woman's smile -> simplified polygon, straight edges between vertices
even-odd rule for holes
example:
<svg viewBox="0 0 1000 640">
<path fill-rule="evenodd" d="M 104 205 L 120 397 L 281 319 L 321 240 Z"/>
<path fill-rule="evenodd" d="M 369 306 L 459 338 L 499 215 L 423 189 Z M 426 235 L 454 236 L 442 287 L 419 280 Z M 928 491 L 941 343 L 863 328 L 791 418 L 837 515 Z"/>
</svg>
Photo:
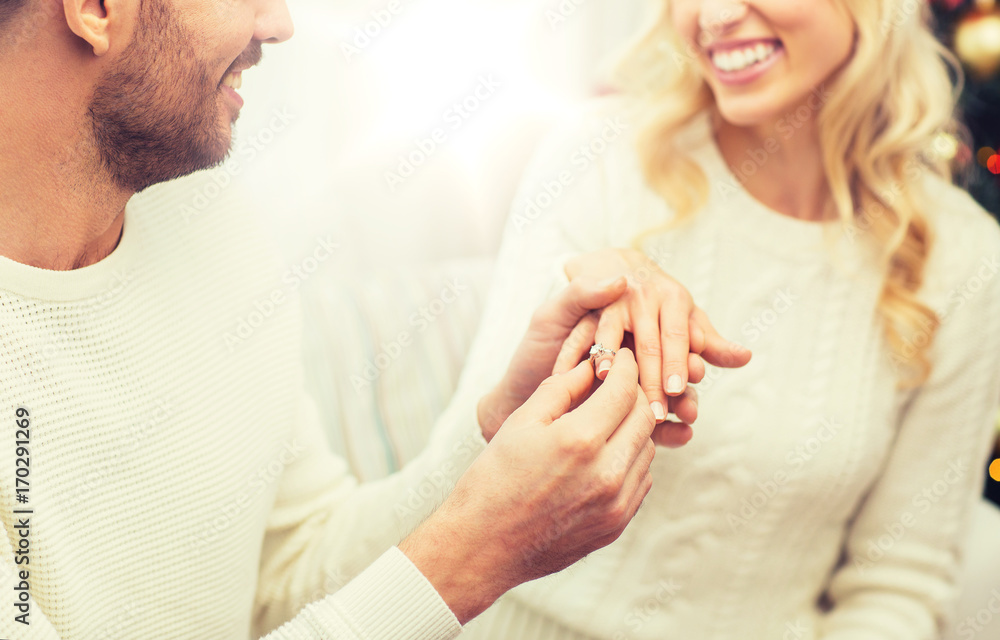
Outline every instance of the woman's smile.
<svg viewBox="0 0 1000 640">
<path fill-rule="evenodd" d="M 769 70 L 783 57 L 784 49 L 780 40 L 774 39 L 756 39 L 735 41 L 713 45 L 706 53 L 709 64 L 719 82 L 728 85 L 737 85 L 751 83 Z"/>
</svg>

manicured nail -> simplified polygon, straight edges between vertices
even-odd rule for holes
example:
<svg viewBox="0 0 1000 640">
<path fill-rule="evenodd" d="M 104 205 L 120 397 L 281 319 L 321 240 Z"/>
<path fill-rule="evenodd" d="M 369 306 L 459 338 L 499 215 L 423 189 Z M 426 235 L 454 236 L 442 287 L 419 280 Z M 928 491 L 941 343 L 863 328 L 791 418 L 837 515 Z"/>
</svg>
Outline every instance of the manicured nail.
<svg viewBox="0 0 1000 640">
<path fill-rule="evenodd" d="M 672 394 L 681 393 L 684 389 L 684 385 L 681 376 L 674 374 L 668 378 L 666 390 L 668 394 Z"/>
<path fill-rule="evenodd" d="M 666 415 L 664 407 L 662 403 L 658 402 L 653 402 L 650 406 L 655 418 L 657 422 L 661 422 L 666 419 Z"/>
<path fill-rule="evenodd" d="M 612 366 L 611 361 L 607 360 L 603 360 L 598 366 L 597 372 L 598 378 L 605 374 L 609 372 Z"/>
</svg>

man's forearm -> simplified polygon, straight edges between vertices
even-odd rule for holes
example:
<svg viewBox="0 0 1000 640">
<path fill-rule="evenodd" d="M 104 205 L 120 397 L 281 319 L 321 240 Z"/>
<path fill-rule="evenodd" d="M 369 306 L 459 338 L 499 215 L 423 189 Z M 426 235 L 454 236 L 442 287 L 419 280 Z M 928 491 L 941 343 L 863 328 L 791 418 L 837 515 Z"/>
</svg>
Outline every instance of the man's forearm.
<svg viewBox="0 0 1000 640">
<path fill-rule="evenodd" d="M 475 531 L 478 526 L 489 526 L 489 522 L 462 517 L 456 508 L 446 504 L 400 544 L 399 548 L 431 583 L 461 623 L 465 624 L 483 612 L 516 583 L 507 584 L 503 579 L 499 559 L 491 557 L 489 548 L 483 544 L 484 537 Z"/>
</svg>

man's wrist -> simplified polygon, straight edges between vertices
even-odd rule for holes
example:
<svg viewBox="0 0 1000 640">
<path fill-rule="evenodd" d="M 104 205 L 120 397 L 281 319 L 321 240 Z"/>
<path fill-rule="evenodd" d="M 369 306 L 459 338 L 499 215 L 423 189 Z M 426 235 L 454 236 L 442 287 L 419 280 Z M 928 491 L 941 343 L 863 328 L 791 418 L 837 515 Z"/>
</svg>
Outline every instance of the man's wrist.
<svg viewBox="0 0 1000 640">
<path fill-rule="evenodd" d="M 457 522 L 458 514 L 450 510 L 446 504 L 412 534 L 399 544 L 398 548 L 402 551 L 433 586 L 463 626 L 484 611 L 510 588 L 500 578 L 499 564 L 490 559 L 488 551 L 481 543 L 484 538 L 474 531 L 478 524 L 474 518 L 463 518 Z"/>
</svg>

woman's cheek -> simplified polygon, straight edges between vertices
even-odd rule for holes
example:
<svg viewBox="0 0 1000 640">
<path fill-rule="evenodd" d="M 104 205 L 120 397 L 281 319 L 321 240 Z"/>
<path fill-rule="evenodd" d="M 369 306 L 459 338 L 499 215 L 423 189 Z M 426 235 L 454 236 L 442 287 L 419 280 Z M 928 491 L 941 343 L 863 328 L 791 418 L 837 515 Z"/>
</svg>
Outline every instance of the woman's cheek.
<svg viewBox="0 0 1000 640">
<path fill-rule="evenodd" d="M 699 30 L 698 23 L 698 12 L 696 7 L 697 3 L 686 2 L 680 1 L 673 4 L 671 11 L 671 21 L 676 31 L 687 44 L 697 46 L 697 39 Z"/>
</svg>

